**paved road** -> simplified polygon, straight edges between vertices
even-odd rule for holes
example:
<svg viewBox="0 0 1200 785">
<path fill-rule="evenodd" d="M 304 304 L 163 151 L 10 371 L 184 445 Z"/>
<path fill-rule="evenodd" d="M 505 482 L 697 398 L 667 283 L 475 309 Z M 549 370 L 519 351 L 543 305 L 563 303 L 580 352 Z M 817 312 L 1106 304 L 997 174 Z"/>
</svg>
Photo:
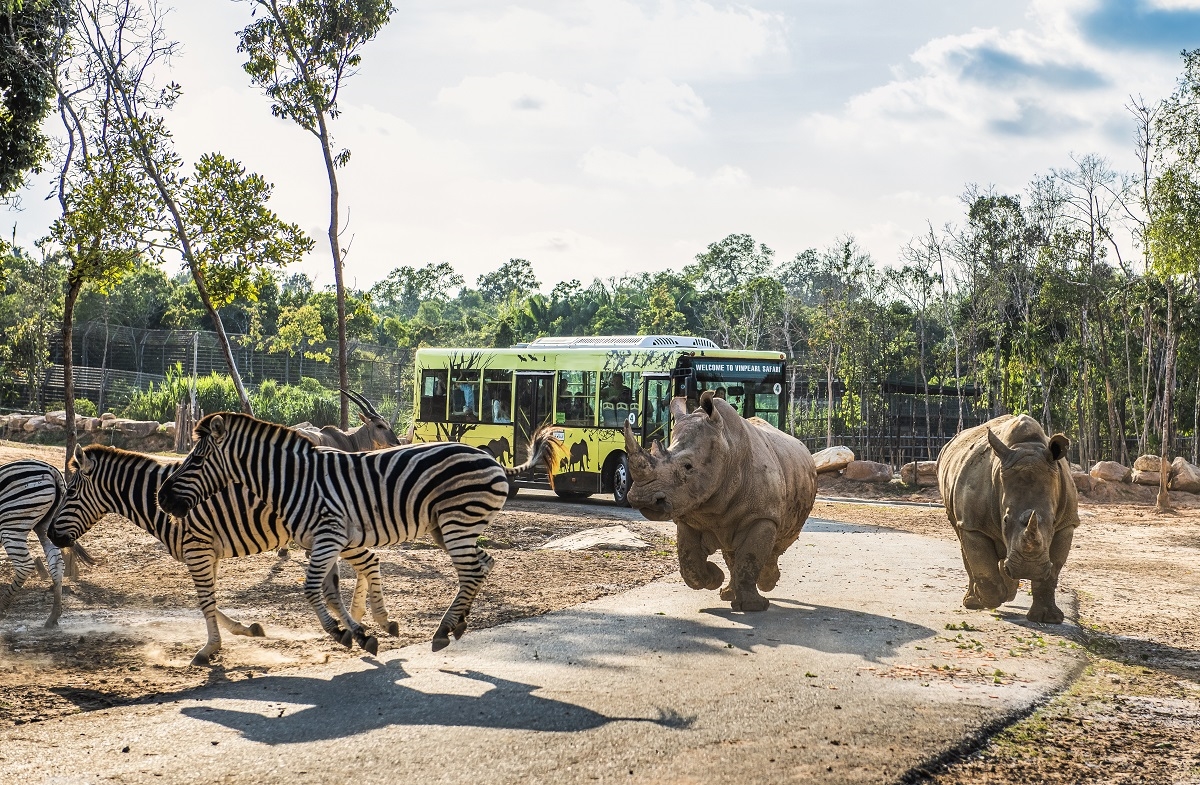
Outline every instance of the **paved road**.
<svg viewBox="0 0 1200 785">
<path fill-rule="evenodd" d="M 887 530 L 814 521 L 783 560 L 783 578 L 765 614 L 735 614 L 711 592 L 693 592 L 676 580 L 666 580 L 564 611 L 470 634 L 436 655 L 424 644 L 292 673 L 206 687 L 179 701 L 112 709 L 9 729 L 0 734 L 0 781 L 41 782 L 311 782 L 352 781 L 413 783 L 679 783 L 888 782 L 1025 708 L 1068 680 L 1083 659 L 1066 637 L 1072 630 L 1024 624 L 1025 594 L 997 616 L 960 609 L 964 577 L 955 544 Z"/>
</svg>

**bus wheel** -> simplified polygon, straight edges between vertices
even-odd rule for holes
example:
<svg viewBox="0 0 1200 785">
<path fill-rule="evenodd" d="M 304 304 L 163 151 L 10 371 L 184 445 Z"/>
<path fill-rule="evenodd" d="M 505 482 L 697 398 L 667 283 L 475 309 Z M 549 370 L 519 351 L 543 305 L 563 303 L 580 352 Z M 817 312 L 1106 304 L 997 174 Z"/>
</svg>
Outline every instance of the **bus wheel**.
<svg viewBox="0 0 1200 785">
<path fill-rule="evenodd" d="M 631 483 L 628 462 L 626 456 L 622 455 L 614 467 L 613 472 L 613 494 L 615 502 L 619 505 L 629 507 L 628 494 Z"/>
<path fill-rule="evenodd" d="M 555 492 L 558 497 L 564 500 L 571 501 L 577 501 L 589 498 L 593 494 L 584 492 L 556 489 Z"/>
</svg>

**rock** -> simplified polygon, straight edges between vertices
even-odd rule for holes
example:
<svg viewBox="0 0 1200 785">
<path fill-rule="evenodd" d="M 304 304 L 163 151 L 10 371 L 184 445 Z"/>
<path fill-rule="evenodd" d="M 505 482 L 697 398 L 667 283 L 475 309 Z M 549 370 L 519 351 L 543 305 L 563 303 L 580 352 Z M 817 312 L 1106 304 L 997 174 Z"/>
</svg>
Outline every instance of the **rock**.
<svg viewBox="0 0 1200 785">
<path fill-rule="evenodd" d="M 818 474 L 839 471 L 855 460 L 854 454 L 848 447 L 840 446 L 834 446 L 819 451 L 812 456 L 814 460 Z"/>
<path fill-rule="evenodd" d="M 112 421 L 112 428 L 117 432 L 138 438 L 144 438 L 154 433 L 158 430 L 159 424 L 157 421 L 142 421 L 120 419 Z"/>
<path fill-rule="evenodd" d="M 46 423 L 46 417 L 39 415 L 31 417 L 25 421 L 22 427 L 22 430 L 28 433 L 32 433 L 42 428 Z"/>
<path fill-rule="evenodd" d="M 937 485 L 937 461 L 917 461 L 905 464 L 900 470 L 900 478 L 905 485 L 927 486 Z"/>
<path fill-rule="evenodd" d="M 105 412 L 100 415 L 100 420 L 114 420 L 118 419 L 114 413 L 110 412 Z"/>
<path fill-rule="evenodd" d="M 177 428 L 175 422 L 162 424 L 158 430 L 173 439 L 175 437 Z"/>
<path fill-rule="evenodd" d="M 550 549 L 572 551 L 592 549 L 599 550 L 640 550 L 649 548 L 650 544 L 624 526 L 615 525 L 606 527 L 589 529 L 551 540 L 539 547 L 543 549 Z"/>
<path fill-rule="evenodd" d="M 66 424 L 66 414 L 65 410 L 56 410 L 58 411 L 47 412 L 45 415 L 46 422 L 54 425 L 65 426 Z"/>
<path fill-rule="evenodd" d="M 1156 487 L 1160 485 L 1161 473 L 1158 471 L 1143 471 L 1135 469 L 1132 473 L 1132 482 L 1136 484 Z"/>
<path fill-rule="evenodd" d="M 1130 482 L 1132 477 L 1130 469 L 1117 462 L 1109 461 L 1099 461 L 1090 469 L 1090 475 L 1094 478 L 1110 482 L 1126 483 Z"/>
<path fill-rule="evenodd" d="M 855 460 L 848 464 L 843 473 L 844 479 L 872 483 L 887 483 L 891 481 L 893 475 L 892 468 L 888 465 L 872 461 Z"/>
<path fill-rule="evenodd" d="M 1194 493 L 1200 493 L 1200 467 L 1190 463 L 1181 457 L 1177 457 L 1171 464 L 1171 475 L 1169 481 L 1169 486 L 1172 490 L 1176 490 Z"/>
<path fill-rule="evenodd" d="M 14 414 L 7 417 L 7 430 L 13 432 L 22 431 L 24 424 L 30 417 L 29 415 Z"/>
<path fill-rule="evenodd" d="M 1094 486 L 1097 481 L 1089 474 L 1080 470 L 1081 471 L 1072 471 L 1071 475 L 1076 487 L 1079 492 L 1087 494 L 1092 492 Z"/>
<path fill-rule="evenodd" d="M 1134 462 L 1133 467 L 1134 470 L 1144 472 L 1161 472 L 1161 458 L 1156 455 L 1148 455 L 1140 455 Z M 1134 482 L 1137 482 L 1135 478 Z"/>
<path fill-rule="evenodd" d="M 93 432 L 99 429 L 102 421 L 97 417 L 86 417 L 82 419 L 82 430 L 86 432 Z"/>
</svg>

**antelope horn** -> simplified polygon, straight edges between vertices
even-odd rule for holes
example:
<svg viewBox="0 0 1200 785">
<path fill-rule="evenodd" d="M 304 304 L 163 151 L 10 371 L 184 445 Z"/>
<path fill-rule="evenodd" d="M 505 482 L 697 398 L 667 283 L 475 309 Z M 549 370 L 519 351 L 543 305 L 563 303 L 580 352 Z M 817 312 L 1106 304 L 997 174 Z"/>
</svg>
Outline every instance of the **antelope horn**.
<svg viewBox="0 0 1200 785">
<path fill-rule="evenodd" d="M 371 403 L 361 394 L 342 389 L 339 391 L 344 394 L 360 408 L 369 417 L 382 419 Z"/>
</svg>

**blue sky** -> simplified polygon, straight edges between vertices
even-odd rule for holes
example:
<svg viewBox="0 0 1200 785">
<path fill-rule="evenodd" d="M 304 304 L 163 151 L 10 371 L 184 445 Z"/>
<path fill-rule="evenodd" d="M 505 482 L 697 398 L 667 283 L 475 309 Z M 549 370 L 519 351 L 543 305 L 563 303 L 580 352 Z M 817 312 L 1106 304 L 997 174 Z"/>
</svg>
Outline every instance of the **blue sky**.
<svg viewBox="0 0 1200 785">
<path fill-rule="evenodd" d="M 891 263 L 908 238 L 961 216 L 959 197 L 968 181 L 1017 192 L 1034 176 L 1070 164 L 1070 154 L 1100 153 L 1118 170 L 1133 169 L 1132 126 L 1124 106 L 1132 94 L 1154 99 L 1169 94 L 1180 69 L 1179 50 L 1200 46 L 1200 0 L 906 0 L 751 0 L 732 4 L 708 0 L 412 0 L 401 2 L 390 26 L 365 50 L 363 66 L 344 92 L 335 138 L 353 152 L 340 181 L 352 239 L 347 278 L 363 288 L 402 264 L 449 261 L 471 281 L 511 257 L 529 258 L 544 283 L 682 267 L 710 243 L 734 232 L 749 233 L 785 258 L 852 233 L 880 262 Z M 242 72 L 233 34 L 250 19 L 247 4 L 208 1 L 179 3 L 167 27 L 184 45 L 171 75 L 186 91 L 171 120 L 179 148 L 189 162 L 214 149 L 238 158 L 276 184 L 275 209 L 317 238 L 317 248 L 302 267 L 324 285 L 332 280 L 324 240 L 328 194 L 315 140 L 287 122 L 276 120 Z M 0 214 L 5 236 L 14 222 L 19 241 L 32 242 L 53 218 L 53 203 L 41 201 L 49 182 L 38 181 L 25 196 L 23 212 Z"/>
</svg>

